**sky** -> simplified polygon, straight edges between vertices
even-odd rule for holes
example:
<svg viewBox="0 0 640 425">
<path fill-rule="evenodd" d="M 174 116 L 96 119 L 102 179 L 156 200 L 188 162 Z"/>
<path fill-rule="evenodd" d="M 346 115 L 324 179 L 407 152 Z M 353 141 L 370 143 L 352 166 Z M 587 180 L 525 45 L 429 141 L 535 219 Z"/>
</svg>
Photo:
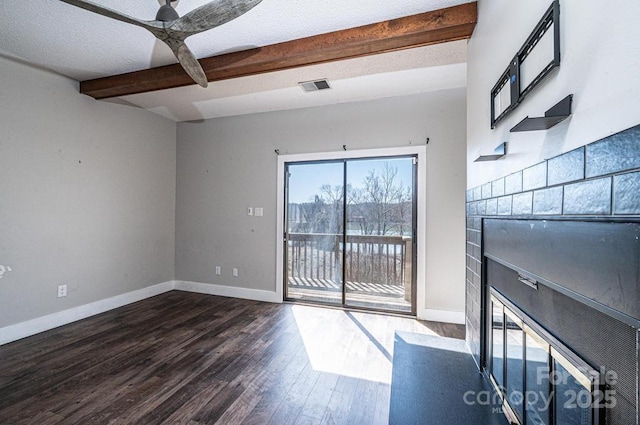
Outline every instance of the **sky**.
<svg viewBox="0 0 640 425">
<path fill-rule="evenodd" d="M 289 171 L 291 175 L 289 181 L 289 203 L 300 203 L 313 201 L 315 195 L 320 193 L 320 187 L 326 183 L 332 186 L 341 186 L 343 182 L 343 161 L 335 162 L 309 163 L 289 164 Z M 401 180 L 404 186 L 410 186 L 412 181 L 412 158 L 408 157 L 401 158 L 370 159 L 362 160 L 348 160 L 347 165 L 347 182 L 354 188 L 361 186 L 370 170 L 374 169 L 379 172 L 386 162 L 399 170 L 394 183 L 399 184 Z"/>
</svg>

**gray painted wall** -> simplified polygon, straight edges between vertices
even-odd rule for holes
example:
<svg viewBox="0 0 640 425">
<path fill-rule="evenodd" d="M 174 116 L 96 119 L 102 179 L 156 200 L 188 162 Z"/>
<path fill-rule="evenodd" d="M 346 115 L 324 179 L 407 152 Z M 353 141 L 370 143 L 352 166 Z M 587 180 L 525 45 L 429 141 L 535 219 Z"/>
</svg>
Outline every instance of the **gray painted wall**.
<svg viewBox="0 0 640 425">
<path fill-rule="evenodd" d="M 7 326 L 174 279 L 175 149 L 176 127 L 174 123 L 142 110 L 101 102 L 79 95 L 77 82 L 0 58 L 1 89 L 0 110 L 0 264 L 11 269 L 0 277 L 0 327 Z M 57 287 L 67 283 L 69 292 L 66 298 L 57 299 Z"/>
<path fill-rule="evenodd" d="M 276 255 L 276 186 L 277 159 L 273 149 L 280 149 L 281 154 L 339 151 L 345 143 L 349 150 L 424 144 L 427 137 L 431 139 L 427 152 L 427 252 L 422 254 L 427 256 L 427 309 L 464 312 L 464 214 L 466 115 L 466 94 L 463 88 L 432 93 L 366 102 L 207 120 L 201 123 L 178 123 L 176 225 L 176 279 L 181 280 L 271 291 L 275 291 Z M 265 208 L 264 217 L 248 217 L 245 210 L 248 206 Z M 215 276 L 215 266 L 222 266 L 222 276 Z M 232 267 L 239 268 L 239 277 L 232 277 Z"/>
</svg>

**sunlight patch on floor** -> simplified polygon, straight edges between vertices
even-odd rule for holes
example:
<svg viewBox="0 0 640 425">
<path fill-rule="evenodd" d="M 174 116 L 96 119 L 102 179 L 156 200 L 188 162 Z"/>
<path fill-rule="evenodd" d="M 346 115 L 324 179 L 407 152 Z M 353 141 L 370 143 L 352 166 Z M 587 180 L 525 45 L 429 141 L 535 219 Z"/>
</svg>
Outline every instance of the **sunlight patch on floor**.
<svg viewBox="0 0 640 425">
<path fill-rule="evenodd" d="M 395 331 L 402 331 L 434 335 L 434 333 L 414 319 L 384 315 L 298 305 L 293 305 L 292 311 L 310 363 L 314 370 L 387 384 L 391 384 L 392 361 Z"/>
</svg>

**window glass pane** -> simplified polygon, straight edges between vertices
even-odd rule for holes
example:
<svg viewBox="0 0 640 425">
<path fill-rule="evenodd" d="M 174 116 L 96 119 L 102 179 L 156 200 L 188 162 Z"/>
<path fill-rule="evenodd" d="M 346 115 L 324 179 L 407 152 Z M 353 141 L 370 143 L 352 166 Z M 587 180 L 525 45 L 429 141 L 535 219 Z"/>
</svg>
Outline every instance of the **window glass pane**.
<svg viewBox="0 0 640 425">
<path fill-rule="evenodd" d="M 503 305 L 492 301 L 492 374 L 498 386 L 502 388 L 504 387 L 503 371 L 504 365 L 504 322 Z"/>
<path fill-rule="evenodd" d="M 406 312 L 412 312 L 414 251 L 413 228 L 414 219 L 413 202 L 416 193 L 413 186 L 414 174 L 413 156 L 375 159 L 356 159 L 347 161 L 347 179 L 346 192 L 347 200 L 345 253 L 346 257 L 346 288 L 345 301 L 348 305 Z"/>
<path fill-rule="evenodd" d="M 506 363 L 506 378 L 507 383 L 506 388 L 507 401 L 512 409 L 522 422 L 523 416 L 523 399 L 524 395 L 523 374 L 524 361 L 523 357 L 524 351 L 524 334 L 520 326 L 508 316 L 506 316 L 506 332 L 507 338 L 506 350 L 507 356 Z"/>
<path fill-rule="evenodd" d="M 325 162 L 321 163 L 302 163 L 288 164 L 287 205 L 287 276 L 286 297 L 290 299 L 337 304 L 342 304 L 342 261 L 341 242 L 343 227 L 343 196 L 344 166 L 343 162 Z"/>
<path fill-rule="evenodd" d="M 591 425 L 592 421 L 591 400 L 591 395 L 590 391 L 580 384 L 573 375 L 554 359 L 554 372 L 552 378 L 554 384 L 556 423 L 566 425 Z"/>
<path fill-rule="evenodd" d="M 550 424 L 549 413 L 550 402 L 549 361 L 548 349 L 531 336 L 526 334 L 526 395 L 525 399 L 526 403 L 526 425 L 546 425 Z"/>
</svg>

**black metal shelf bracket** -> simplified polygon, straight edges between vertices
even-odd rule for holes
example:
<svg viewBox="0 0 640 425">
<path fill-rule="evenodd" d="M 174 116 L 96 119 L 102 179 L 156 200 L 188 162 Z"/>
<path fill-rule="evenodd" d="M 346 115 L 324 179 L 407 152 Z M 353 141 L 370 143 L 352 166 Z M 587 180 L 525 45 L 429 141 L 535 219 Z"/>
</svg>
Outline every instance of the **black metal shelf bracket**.
<svg viewBox="0 0 640 425">
<path fill-rule="evenodd" d="M 507 151 L 507 144 L 505 141 L 494 149 L 494 153 L 490 155 L 481 155 L 473 161 L 476 162 L 494 161 L 504 157 L 506 155 Z"/>
<path fill-rule="evenodd" d="M 546 130 L 551 128 L 557 124 L 563 121 L 571 115 L 572 99 L 573 95 L 570 94 L 547 111 L 546 112 L 544 117 L 526 117 L 509 131 L 512 132 L 518 132 L 531 131 Z"/>
</svg>

